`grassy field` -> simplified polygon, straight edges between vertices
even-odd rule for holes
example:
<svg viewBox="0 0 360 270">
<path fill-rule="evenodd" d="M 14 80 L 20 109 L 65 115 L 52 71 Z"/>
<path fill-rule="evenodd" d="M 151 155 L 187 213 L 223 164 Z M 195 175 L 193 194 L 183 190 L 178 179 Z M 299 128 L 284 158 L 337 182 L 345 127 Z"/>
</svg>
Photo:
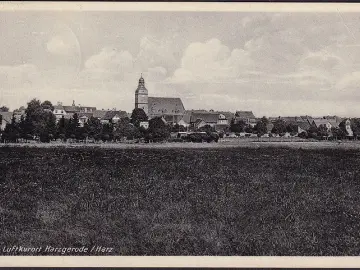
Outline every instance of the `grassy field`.
<svg viewBox="0 0 360 270">
<path fill-rule="evenodd" d="M 0 247 L 13 245 L 70 247 L 99 245 L 114 248 L 114 255 L 289 255 L 358 255 L 360 247 L 360 152 L 356 149 L 349 149 L 322 147 L 315 149 L 308 147 L 270 147 L 263 142 L 251 147 L 232 147 L 206 146 L 194 148 L 166 147 L 105 148 L 85 147 L 64 148 L 44 147 L 0 147 Z"/>
</svg>

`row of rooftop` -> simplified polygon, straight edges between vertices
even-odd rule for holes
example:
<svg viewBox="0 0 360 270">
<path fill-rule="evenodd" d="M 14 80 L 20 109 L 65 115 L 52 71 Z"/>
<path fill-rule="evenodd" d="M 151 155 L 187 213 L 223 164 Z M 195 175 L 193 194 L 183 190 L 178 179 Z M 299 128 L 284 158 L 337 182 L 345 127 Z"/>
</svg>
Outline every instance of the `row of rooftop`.
<svg viewBox="0 0 360 270">
<path fill-rule="evenodd" d="M 215 126 L 217 129 L 221 129 L 229 125 L 232 119 L 236 122 L 240 121 L 240 120 L 251 126 L 255 126 L 257 121 L 261 119 L 256 117 L 252 111 L 240 111 L 232 112 L 228 111 L 200 110 L 184 110 L 182 114 L 162 114 L 163 118 L 169 123 L 182 125 L 186 127 L 192 125 L 198 128 L 205 125 Z M 115 109 L 99 110 L 96 107 L 88 106 L 75 105 L 75 101 L 71 106 L 63 105 L 59 102 L 54 107 L 53 112 L 57 120 L 63 117 L 69 119 L 76 113 L 78 115 L 80 123 L 83 124 L 92 117 L 99 119 L 102 123 L 115 122 L 122 118 L 130 117 L 132 114 L 125 111 Z M 328 127 L 338 127 L 339 125 L 344 119 L 337 116 L 311 117 L 313 116 L 303 115 L 305 116 L 270 117 L 268 118 L 269 122 L 268 130 L 272 128 L 273 124 L 276 120 L 281 119 L 288 123 L 296 124 L 299 128 L 299 131 L 304 130 L 308 130 L 311 125 L 319 126 L 324 125 Z M 1 127 L 4 128 L 5 124 L 10 122 L 13 114 L 18 121 L 25 112 L 25 107 L 20 107 L 20 108 L 11 112 L 0 112 L 2 119 Z"/>
</svg>

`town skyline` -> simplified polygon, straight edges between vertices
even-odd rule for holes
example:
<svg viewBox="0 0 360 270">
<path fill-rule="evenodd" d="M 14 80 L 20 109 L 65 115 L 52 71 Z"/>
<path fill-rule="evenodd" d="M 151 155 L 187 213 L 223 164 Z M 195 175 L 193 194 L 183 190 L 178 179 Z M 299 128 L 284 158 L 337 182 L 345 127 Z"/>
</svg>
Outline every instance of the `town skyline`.
<svg viewBox="0 0 360 270">
<path fill-rule="evenodd" d="M 357 118 L 360 114 L 359 101 L 360 97 L 357 92 L 360 75 L 358 71 L 360 47 L 359 15 L 352 13 L 259 13 L 233 12 L 229 13 L 215 12 L 94 12 L 54 12 L 24 11 L 13 14 L 2 10 L 0 17 L 4 23 L 0 26 L 4 31 L 3 41 L 0 45 L 1 104 L 14 109 L 25 105 L 33 97 L 42 100 L 49 100 L 55 104 L 59 101 L 70 105 L 74 99 L 78 104 L 100 108 L 115 108 L 129 112 L 133 110 L 134 94 L 139 76 L 143 73 L 149 93 L 155 97 L 181 97 L 186 110 L 203 109 L 221 111 L 253 111 L 257 116 L 312 115 L 316 116 L 335 115 Z"/>
</svg>

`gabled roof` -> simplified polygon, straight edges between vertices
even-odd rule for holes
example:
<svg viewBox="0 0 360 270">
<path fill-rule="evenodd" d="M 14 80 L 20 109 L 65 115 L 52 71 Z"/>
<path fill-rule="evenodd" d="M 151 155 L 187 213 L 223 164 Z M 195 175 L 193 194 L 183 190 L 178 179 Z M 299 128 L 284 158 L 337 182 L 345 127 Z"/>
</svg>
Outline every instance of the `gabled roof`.
<svg viewBox="0 0 360 270">
<path fill-rule="evenodd" d="M 252 111 L 236 111 L 235 116 L 235 117 L 243 119 L 254 119 L 256 118 L 253 113 Z"/>
<path fill-rule="evenodd" d="M 286 122 L 290 122 L 289 123 L 291 122 L 294 123 L 298 122 L 302 122 L 306 121 L 306 119 L 304 120 L 302 117 L 296 116 L 292 117 L 282 117 L 280 118 Z"/>
<path fill-rule="evenodd" d="M 193 112 L 190 117 L 190 123 L 194 123 L 199 119 L 200 119 L 207 123 L 218 123 L 219 113 L 212 113 L 208 112 L 204 113 L 195 113 Z"/>
<path fill-rule="evenodd" d="M 54 105 L 53 108 L 54 106 L 54 110 L 65 110 L 63 105 Z"/>
<path fill-rule="evenodd" d="M 299 126 L 298 127 L 302 128 L 301 129 L 306 131 L 307 130 L 310 128 L 310 125 L 308 121 L 304 121 L 302 122 L 298 122 L 295 124 Z"/>
<path fill-rule="evenodd" d="M 152 115 L 177 114 L 181 115 L 185 113 L 185 109 L 182 102 L 180 98 L 159 97 L 148 97 L 148 106 L 149 114 Z"/>
<path fill-rule="evenodd" d="M 196 127 L 197 126 L 202 123 L 207 123 L 205 121 L 201 119 L 197 119 L 194 123 Z"/>
<path fill-rule="evenodd" d="M 80 111 L 80 107 L 78 106 L 63 106 L 64 110 L 68 113 L 71 112 L 69 113 L 74 112 L 78 112 Z"/>
<path fill-rule="evenodd" d="M 102 118 L 102 120 L 109 120 L 113 119 L 116 115 L 120 117 L 121 118 L 125 118 L 127 117 L 127 113 L 124 111 L 106 111 L 105 115 Z"/>
<path fill-rule="evenodd" d="M 191 118 L 190 120 L 192 112 L 193 111 L 185 111 L 184 115 L 183 116 L 180 120 L 183 120 L 186 124 L 190 124 Z"/>
<path fill-rule="evenodd" d="M 329 122 L 332 127 L 338 127 L 339 125 L 340 124 L 335 121 L 337 120 L 330 120 L 322 118 L 316 118 L 318 119 L 313 119 L 313 123 L 315 123 L 316 127 L 319 127 L 321 125 L 325 125 Z"/>
<path fill-rule="evenodd" d="M 108 111 L 102 110 L 95 110 L 93 113 L 93 117 L 96 118 L 100 119 L 103 118 Z"/>
<path fill-rule="evenodd" d="M 84 111 L 83 110 L 87 109 L 87 110 L 91 109 L 93 111 L 97 110 L 96 109 L 96 107 L 86 106 L 82 106 L 81 105 L 80 110 Z"/>
</svg>

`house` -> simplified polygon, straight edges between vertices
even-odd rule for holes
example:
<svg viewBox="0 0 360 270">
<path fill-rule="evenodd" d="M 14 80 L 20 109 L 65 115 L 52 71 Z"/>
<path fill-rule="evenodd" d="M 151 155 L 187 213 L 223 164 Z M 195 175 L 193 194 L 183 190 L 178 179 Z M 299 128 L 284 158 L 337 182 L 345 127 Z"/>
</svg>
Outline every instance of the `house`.
<svg viewBox="0 0 360 270">
<path fill-rule="evenodd" d="M 308 130 L 310 127 L 311 126 L 307 119 L 302 118 L 304 117 L 299 116 L 295 116 L 293 117 L 280 117 L 280 119 L 284 121 L 287 125 L 290 124 L 291 124 L 298 127 L 297 133 L 301 133 Z"/>
<path fill-rule="evenodd" d="M 345 129 L 348 137 L 353 137 L 354 135 L 353 131 L 351 127 L 351 121 L 350 119 L 346 119 L 345 121 L 344 119 Z"/>
<path fill-rule="evenodd" d="M 190 125 L 191 125 L 196 128 L 200 128 L 197 126 L 201 123 L 204 123 L 201 125 L 209 125 L 213 127 L 215 127 L 216 124 L 218 124 L 219 116 L 219 114 L 218 113 L 208 112 L 192 112 L 190 118 Z M 200 121 L 199 123 L 199 120 L 202 120 L 202 122 Z"/>
<path fill-rule="evenodd" d="M 178 123 L 182 118 L 185 112 L 185 109 L 182 102 L 180 98 L 164 97 L 149 97 L 148 100 L 148 112 L 149 119 L 156 117 L 162 116 L 169 123 Z"/>
<path fill-rule="evenodd" d="M 93 113 L 93 117 L 100 120 L 105 116 L 108 111 L 106 110 L 95 110 Z"/>
<path fill-rule="evenodd" d="M 21 117 L 25 117 L 26 113 L 25 112 L 25 108 L 26 107 L 22 106 L 20 108 L 13 111 L 12 115 L 14 115 L 15 119 L 16 122 L 20 122 L 21 118 Z"/>
<path fill-rule="evenodd" d="M 79 112 L 84 113 L 92 113 L 96 111 L 96 107 L 92 107 L 80 106 L 79 108 Z"/>
<path fill-rule="evenodd" d="M 184 115 L 182 117 L 178 123 L 176 124 L 184 126 L 185 127 L 189 127 L 190 125 L 190 120 L 192 112 L 190 111 L 185 111 Z"/>
<path fill-rule="evenodd" d="M 79 115 L 78 116 L 79 122 L 81 127 L 84 127 L 85 123 L 87 123 L 87 121 L 91 118 L 93 114 L 89 112 L 85 113 L 86 112 L 81 112 L 77 114 Z"/>
<path fill-rule="evenodd" d="M 185 110 L 182 102 L 180 98 L 174 97 L 148 97 L 148 91 L 145 85 L 145 81 L 141 74 L 140 80 L 139 78 L 138 86 L 135 91 L 135 108 L 143 109 L 149 119 L 157 117 L 163 117 L 169 123 L 178 123 L 182 118 L 184 114 Z"/>
<path fill-rule="evenodd" d="M 298 133 L 306 132 L 310 127 L 311 126 L 308 121 L 304 121 L 302 122 L 297 122 L 296 124 L 298 127 Z"/>
<path fill-rule="evenodd" d="M 330 120 L 322 118 L 314 118 L 312 124 L 314 126 L 318 128 L 319 127 L 322 125 L 326 126 L 327 130 L 330 131 L 332 127 L 339 127 L 339 124 L 334 120 Z"/>
<path fill-rule="evenodd" d="M 13 114 L 13 112 L 0 112 L 1 117 L 0 130 L 4 130 L 7 124 L 10 123 L 11 123 L 12 118 Z"/>
<path fill-rule="evenodd" d="M 58 104 L 54 106 L 53 114 L 55 115 L 57 123 L 64 115 L 65 118 L 66 112 L 63 106 L 62 107 L 62 103 L 58 102 Z"/>
<path fill-rule="evenodd" d="M 252 111 L 236 111 L 235 116 L 235 122 L 238 123 L 239 121 L 243 121 L 246 123 L 244 124 L 251 125 L 253 128 L 256 124 L 256 118 L 253 113 Z"/>
<path fill-rule="evenodd" d="M 101 123 L 114 123 L 118 122 L 121 118 L 127 118 L 127 113 L 124 111 L 106 111 L 105 115 L 100 119 Z"/>
<path fill-rule="evenodd" d="M 203 127 L 207 125 L 207 124 L 204 120 L 200 119 L 197 119 L 193 124 L 192 122 L 192 127 L 193 125 L 194 129 L 198 129 Z"/>
</svg>

